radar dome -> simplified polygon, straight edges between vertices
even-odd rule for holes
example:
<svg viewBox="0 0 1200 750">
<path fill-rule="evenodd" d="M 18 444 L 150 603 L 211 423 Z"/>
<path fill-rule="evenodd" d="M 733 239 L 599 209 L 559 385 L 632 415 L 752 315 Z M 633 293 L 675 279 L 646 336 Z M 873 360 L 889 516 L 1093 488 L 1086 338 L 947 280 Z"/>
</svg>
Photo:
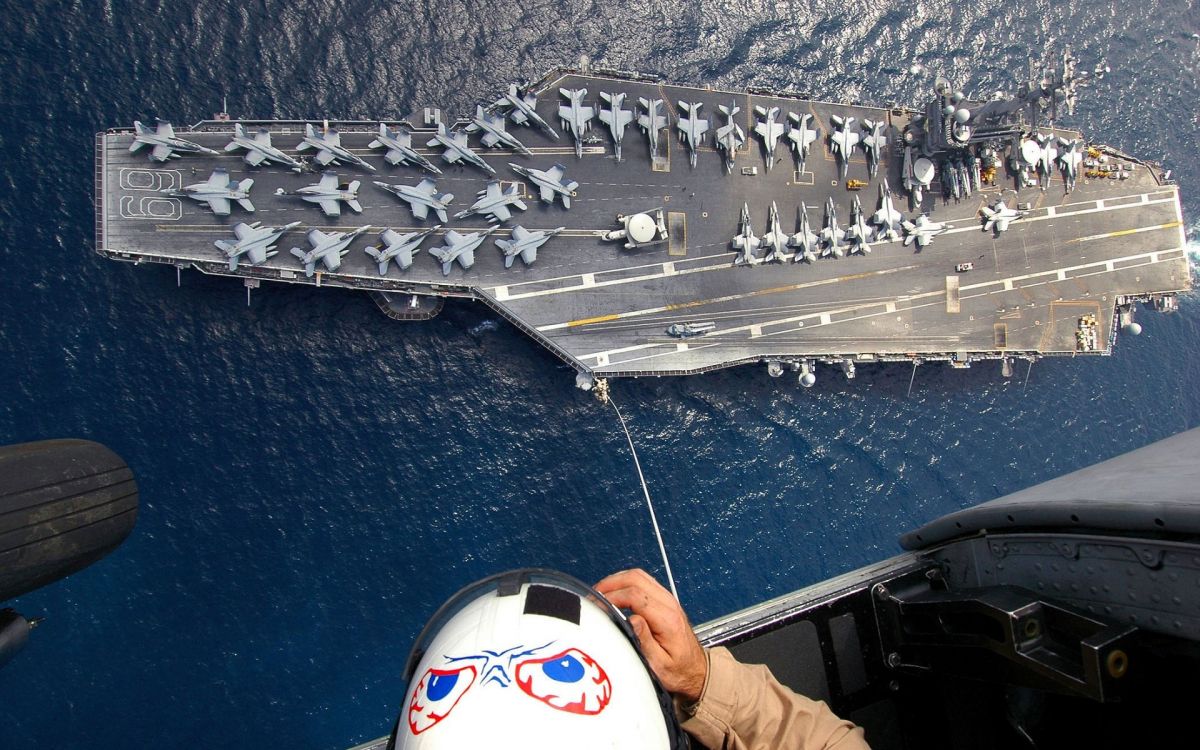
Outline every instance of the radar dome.
<svg viewBox="0 0 1200 750">
<path fill-rule="evenodd" d="M 1142 326 L 1135 322 L 1125 325 L 1125 331 L 1132 335 L 1140 335 L 1142 331 Z"/>
<path fill-rule="evenodd" d="M 950 116 L 954 114 L 955 109 L 953 105 L 948 104 L 944 107 L 942 111 L 945 116 Z"/>
<path fill-rule="evenodd" d="M 964 100 L 965 96 L 962 91 L 955 91 L 951 96 L 952 103 L 957 104 Z"/>
<path fill-rule="evenodd" d="M 630 239 L 635 243 L 640 244 L 649 242 L 654 239 L 656 229 L 654 220 L 647 214 L 640 213 L 629 217 L 627 224 L 627 232 Z"/>
<path fill-rule="evenodd" d="M 816 383 L 816 376 L 811 372 L 804 372 L 799 377 L 799 384 L 805 388 L 810 388 Z"/>
<path fill-rule="evenodd" d="M 971 114 L 969 110 L 965 108 L 961 108 L 954 112 L 954 116 L 956 122 L 963 124 L 967 123 L 971 116 Z"/>
</svg>

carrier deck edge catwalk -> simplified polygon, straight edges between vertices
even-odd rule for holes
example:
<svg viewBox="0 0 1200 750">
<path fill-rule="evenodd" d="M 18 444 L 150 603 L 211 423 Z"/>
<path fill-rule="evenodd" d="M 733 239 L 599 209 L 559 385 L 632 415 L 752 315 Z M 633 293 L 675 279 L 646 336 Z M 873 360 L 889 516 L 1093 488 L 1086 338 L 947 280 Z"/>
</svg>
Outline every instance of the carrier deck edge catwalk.
<svg viewBox="0 0 1200 750">
<path fill-rule="evenodd" d="M 1087 80 L 1069 56 L 1008 98 L 971 102 L 939 79 L 933 99 L 921 110 L 827 103 L 779 93 L 726 91 L 671 85 L 634 73 L 560 70 L 452 125 L 434 108 L 404 121 L 362 122 L 207 120 L 176 134 L 169 126 L 111 129 L 96 135 L 96 249 L 108 258 L 155 263 L 243 278 L 248 292 L 263 280 L 367 290 L 393 319 L 432 318 L 446 296 L 481 301 L 575 368 L 584 386 L 601 377 L 693 374 L 744 363 L 765 362 L 772 376 L 791 371 L 811 386 L 818 363 L 836 366 L 850 378 L 861 363 L 1000 360 L 1007 374 L 1016 358 L 1111 354 L 1118 329 L 1138 330 L 1131 317 L 1138 301 L 1166 311 L 1192 285 L 1179 192 L 1156 166 L 1043 123 L 1074 103 L 1076 87 Z M 422 221 L 398 188 L 419 192 L 428 177 L 427 203 L 453 193 L 443 221 L 433 204 Z M 255 222 L 276 230 L 248 253 L 234 227 Z M 261 129 L 287 165 L 236 145 L 235 135 L 262 140 Z M 467 149 L 451 164 L 434 141 L 440 124 Z M 407 142 L 414 152 L 396 164 L 383 134 Z M 376 256 L 390 245 L 397 253 L 382 275 Z M 532 99 L 544 128 L 520 112 Z"/>
</svg>

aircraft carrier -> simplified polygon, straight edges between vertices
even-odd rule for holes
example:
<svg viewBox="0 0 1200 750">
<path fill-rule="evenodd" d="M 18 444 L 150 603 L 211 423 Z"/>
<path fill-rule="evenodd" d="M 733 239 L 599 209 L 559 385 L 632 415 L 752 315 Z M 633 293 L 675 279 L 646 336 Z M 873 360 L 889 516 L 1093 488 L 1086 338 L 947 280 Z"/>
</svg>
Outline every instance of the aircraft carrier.
<svg viewBox="0 0 1200 750">
<path fill-rule="evenodd" d="M 997 359 L 1007 375 L 1018 358 L 1111 354 L 1118 329 L 1137 331 L 1132 315 L 1138 302 L 1166 311 L 1191 284 L 1178 189 L 1157 166 L 1055 125 L 1090 77 L 1068 54 L 1008 96 L 973 102 L 942 79 L 920 109 L 825 102 L 788 92 L 730 91 L 673 85 L 639 74 L 591 69 L 559 70 L 457 122 L 431 107 L 400 121 L 234 121 L 224 114 L 173 134 L 208 152 L 138 145 L 134 129 L 115 128 L 96 134 L 96 249 L 116 261 L 163 263 L 243 279 L 249 295 L 263 280 L 365 290 L 395 319 L 431 318 L 447 296 L 479 300 L 574 368 L 583 387 L 602 377 L 694 374 L 743 363 L 764 363 L 772 377 L 788 373 L 811 386 L 822 363 L 853 377 L 856 365 L 886 361 L 970 363 Z M 439 127 L 462 131 L 481 115 L 504 123 L 520 145 L 485 146 L 478 126 L 467 144 L 495 173 L 461 159 L 451 165 L 431 143 Z M 454 194 L 446 221 L 416 218 L 408 203 L 374 183 L 415 187 L 428 176 L 439 193 Z M 318 264 L 306 275 L 307 230 L 334 232 L 361 228 L 334 271 Z M 406 270 L 390 263 L 384 275 L 366 249 L 380 247 L 385 228 L 401 234 L 431 230 Z M 225 217 L 181 189 L 208 181 L 216 169 L 248 189 L 251 213 L 233 195 Z M 267 257 L 243 255 L 235 270 L 227 253 L 242 222 L 286 229 Z M 478 214 L 457 218 L 492 181 L 525 202 L 503 223 Z M 229 148 L 237 127 L 252 135 L 266 129 L 273 145 L 300 168 L 267 161 L 253 167 L 245 150 Z M 344 191 L 358 181 L 356 202 L 337 201 L 340 217 L 294 193 L 326 174 Z M 411 132 L 411 147 L 441 173 L 410 163 L 390 164 L 377 141 L 382 123 L 391 134 Z M 444 267 L 430 252 L 450 238 L 491 229 L 480 245 Z M 521 226 L 525 234 L 563 228 L 540 245 L 531 264 L 501 249 Z M 561 163 L 563 191 L 539 198 L 539 185 L 509 165 L 545 170 Z M 613 111 L 611 94 L 622 94 L 632 122 L 622 131 L 620 160 L 604 113 Z M 336 134 L 347 156 L 297 150 L 310 126 L 318 137 Z M 710 125 L 692 149 L 681 128 L 701 118 Z M 546 127 L 539 127 L 514 104 L 532 101 Z M 662 130 L 639 100 L 662 102 Z M 806 125 L 816 132 L 806 155 L 801 153 Z M 876 218 L 890 204 L 903 216 Z"/>
</svg>

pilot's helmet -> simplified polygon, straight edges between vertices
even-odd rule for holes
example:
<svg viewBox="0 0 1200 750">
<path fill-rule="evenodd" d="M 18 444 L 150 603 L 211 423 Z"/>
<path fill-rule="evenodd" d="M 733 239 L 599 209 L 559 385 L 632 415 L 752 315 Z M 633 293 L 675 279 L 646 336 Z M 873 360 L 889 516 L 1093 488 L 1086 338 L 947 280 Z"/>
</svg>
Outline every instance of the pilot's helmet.
<svg viewBox="0 0 1200 750">
<path fill-rule="evenodd" d="M 418 638 L 406 666 L 407 693 L 388 748 L 416 749 L 489 747 L 541 749 L 642 748 L 652 749 L 685 748 L 688 743 L 676 720 L 670 696 L 652 674 L 623 615 L 590 587 L 567 575 L 546 570 L 524 569 L 486 578 L 458 592 L 434 616 Z"/>
</svg>

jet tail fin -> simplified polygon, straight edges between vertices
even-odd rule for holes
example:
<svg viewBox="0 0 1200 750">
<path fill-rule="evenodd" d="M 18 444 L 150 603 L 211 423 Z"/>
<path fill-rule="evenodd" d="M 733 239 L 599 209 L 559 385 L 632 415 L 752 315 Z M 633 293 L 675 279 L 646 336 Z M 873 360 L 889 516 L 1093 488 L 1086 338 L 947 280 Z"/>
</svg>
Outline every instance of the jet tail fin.
<svg viewBox="0 0 1200 750">
<path fill-rule="evenodd" d="M 291 254 L 299 259 L 303 260 L 306 256 L 306 254 L 301 248 L 297 247 L 293 247 L 290 251 Z"/>
<path fill-rule="evenodd" d="M 238 183 L 237 189 L 243 191 L 249 191 L 254 184 L 254 180 L 250 178 L 246 178 Z"/>
</svg>

